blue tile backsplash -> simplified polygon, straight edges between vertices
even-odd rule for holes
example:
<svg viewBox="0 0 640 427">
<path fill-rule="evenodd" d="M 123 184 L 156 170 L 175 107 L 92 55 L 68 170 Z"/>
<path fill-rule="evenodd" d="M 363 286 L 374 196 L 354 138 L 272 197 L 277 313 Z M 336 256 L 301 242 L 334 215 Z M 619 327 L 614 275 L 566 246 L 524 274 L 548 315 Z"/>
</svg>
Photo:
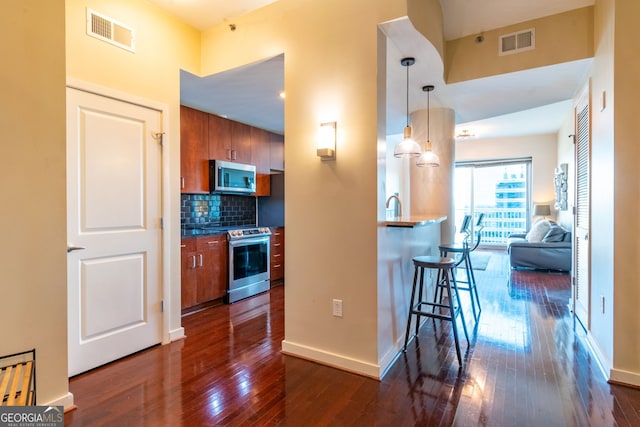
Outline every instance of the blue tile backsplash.
<svg viewBox="0 0 640 427">
<path fill-rule="evenodd" d="M 248 226 L 255 226 L 256 222 L 256 197 L 219 194 L 181 194 L 181 224 L 183 228 L 208 227 L 225 227 Z"/>
</svg>

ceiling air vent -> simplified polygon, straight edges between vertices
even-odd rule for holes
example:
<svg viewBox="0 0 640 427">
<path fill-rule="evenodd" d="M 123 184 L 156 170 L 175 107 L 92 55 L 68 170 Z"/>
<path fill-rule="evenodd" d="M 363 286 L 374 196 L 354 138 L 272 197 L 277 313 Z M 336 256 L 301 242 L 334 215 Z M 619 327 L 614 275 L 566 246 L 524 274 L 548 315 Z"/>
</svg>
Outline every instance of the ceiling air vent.
<svg viewBox="0 0 640 427">
<path fill-rule="evenodd" d="M 87 34 L 132 52 L 135 52 L 135 33 L 133 29 L 113 19 L 87 8 Z"/>
<path fill-rule="evenodd" d="M 535 49 L 535 29 L 529 29 L 508 34 L 499 37 L 499 55 L 505 55 Z"/>
</svg>

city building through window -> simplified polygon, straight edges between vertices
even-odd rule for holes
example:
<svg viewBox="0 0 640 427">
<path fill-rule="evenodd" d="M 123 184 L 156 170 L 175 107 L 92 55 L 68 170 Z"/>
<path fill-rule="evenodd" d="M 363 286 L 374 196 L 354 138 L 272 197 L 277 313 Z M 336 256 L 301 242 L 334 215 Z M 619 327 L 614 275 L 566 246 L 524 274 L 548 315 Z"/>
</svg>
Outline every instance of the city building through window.
<svg viewBox="0 0 640 427">
<path fill-rule="evenodd" d="M 530 184 L 530 176 L 531 158 L 520 159 L 472 162 L 457 162 L 455 170 L 454 193 L 456 225 L 458 229 L 465 214 L 470 214 L 476 219 L 484 213 L 483 226 L 481 233 L 483 246 L 506 246 L 508 236 L 512 233 L 519 232 L 526 232 L 529 228 L 529 209 L 531 197 Z"/>
</svg>

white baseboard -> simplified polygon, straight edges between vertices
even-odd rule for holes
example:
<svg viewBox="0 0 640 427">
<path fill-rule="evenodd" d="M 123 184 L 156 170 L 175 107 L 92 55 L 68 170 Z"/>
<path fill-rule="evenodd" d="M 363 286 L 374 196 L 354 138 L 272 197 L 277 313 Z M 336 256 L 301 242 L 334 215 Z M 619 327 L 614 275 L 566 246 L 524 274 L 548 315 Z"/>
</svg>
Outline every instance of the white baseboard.
<svg viewBox="0 0 640 427">
<path fill-rule="evenodd" d="M 590 352 L 594 357 L 601 372 L 603 376 L 606 380 L 609 380 L 612 372 L 612 366 L 607 357 L 602 353 L 598 344 L 590 332 L 586 332 L 586 342 Z"/>
<path fill-rule="evenodd" d="M 49 402 L 43 403 L 38 402 L 38 406 L 63 406 L 65 411 L 75 407 L 74 402 L 74 397 L 72 393 L 68 392 L 67 394 L 63 396 L 53 400 Z"/>
<path fill-rule="evenodd" d="M 382 358 L 380 362 L 380 373 L 379 378 L 382 379 L 387 372 L 393 365 L 397 359 L 402 354 L 404 343 L 404 336 L 396 341 L 395 345 L 390 348 L 385 354 Z"/>
<path fill-rule="evenodd" d="M 633 386 L 636 387 L 640 387 L 640 374 L 613 368 L 611 371 L 610 381 L 615 383 Z"/>
<path fill-rule="evenodd" d="M 295 343 L 289 342 L 283 339 L 282 344 L 282 353 L 312 361 L 346 371 L 358 374 L 379 380 L 380 378 L 380 366 L 378 365 L 337 354 Z"/>
<path fill-rule="evenodd" d="M 171 342 L 185 338 L 184 328 L 180 326 L 180 328 L 172 330 L 169 331 L 169 338 L 170 342 Z"/>
</svg>

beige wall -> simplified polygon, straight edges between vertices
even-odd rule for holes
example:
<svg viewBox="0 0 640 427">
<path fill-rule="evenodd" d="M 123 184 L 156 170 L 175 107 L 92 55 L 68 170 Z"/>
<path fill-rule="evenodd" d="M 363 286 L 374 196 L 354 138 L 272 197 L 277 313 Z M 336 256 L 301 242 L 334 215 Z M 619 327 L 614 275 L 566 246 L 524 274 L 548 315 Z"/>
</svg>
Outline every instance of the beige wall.
<svg viewBox="0 0 640 427">
<path fill-rule="evenodd" d="M 640 225 L 629 213 L 640 211 L 640 175 L 638 165 L 640 154 L 637 135 L 638 113 L 637 101 L 640 96 L 640 58 L 638 54 L 638 17 L 640 17 L 640 1 L 615 1 L 615 31 L 614 83 L 615 93 L 611 100 L 615 116 L 613 132 L 615 136 L 614 145 L 614 195 L 615 213 L 613 217 L 615 243 L 613 252 L 614 280 L 614 300 L 615 316 L 613 321 L 614 331 L 614 366 L 616 378 L 618 373 L 632 372 L 635 385 L 640 385 L 640 311 L 640 287 L 637 282 L 640 275 L 640 248 L 638 242 L 640 231 Z"/>
<path fill-rule="evenodd" d="M 549 203 L 553 209 L 555 197 L 554 188 L 554 171 L 557 164 L 557 143 L 555 134 L 539 135 L 492 139 L 466 140 L 456 142 L 456 161 L 485 160 L 532 157 L 532 203 Z"/>
<path fill-rule="evenodd" d="M 377 182 L 378 126 L 378 33 L 377 24 L 406 14 L 404 1 L 349 1 L 331 0 L 323 2 L 281 0 L 260 10 L 235 20 L 237 31 L 231 32 L 226 24 L 215 27 L 203 33 L 203 74 L 210 74 L 283 53 L 285 57 L 285 123 L 286 199 L 285 214 L 287 231 L 286 264 L 285 351 L 376 376 L 379 370 L 377 340 L 377 254 L 376 239 L 378 205 Z M 315 154 L 315 138 L 320 122 L 337 121 L 337 160 L 323 163 Z M 344 318 L 332 317 L 332 298 L 343 299 Z"/>
<path fill-rule="evenodd" d="M 494 30 L 483 32 L 484 39 L 483 43 L 476 43 L 474 35 L 445 42 L 445 79 L 448 84 L 490 76 L 593 57 L 593 6 L 567 12 L 509 26 Z M 499 36 L 535 27 L 536 49 L 515 54 L 498 56 Z"/>
<path fill-rule="evenodd" d="M 67 370 L 66 295 L 65 112 L 64 16 L 65 5 L 63 0 L 24 0 L 3 2 L 0 17 L 0 57 L 4 58 L 0 71 L 0 128 L 2 132 L 2 154 L 0 158 L 0 194 L 2 198 L 0 234 L 0 274 L 2 307 L 0 317 L 3 332 L 0 341 L 0 355 L 36 348 L 37 366 L 37 404 L 66 399 L 68 391 Z"/>
<path fill-rule="evenodd" d="M 596 53 L 593 64 L 591 80 L 591 159 L 591 202 L 590 206 L 591 222 L 590 240 L 591 256 L 591 325 L 590 334 L 594 339 L 595 347 L 604 356 L 606 369 L 614 366 L 614 311 L 620 308 L 614 305 L 614 267 L 616 240 L 614 234 L 614 213 L 618 210 L 614 203 L 614 130 L 614 84 L 613 63 L 615 50 L 614 41 L 614 0 L 597 0 L 595 8 L 595 37 L 594 42 Z M 604 90 L 608 95 L 609 107 L 600 112 L 598 97 Z M 600 296 L 605 296 L 605 313 L 600 310 Z M 621 324 L 621 330 L 626 327 Z"/>
<path fill-rule="evenodd" d="M 440 67 L 444 62 L 445 52 L 444 29 L 444 23 L 440 0 L 407 0 L 408 14 L 410 20 L 415 29 L 423 35 L 436 50 L 440 57 Z"/>
<path fill-rule="evenodd" d="M 164 149 L 163 157 L 164 248 L 164 253 L 167 260 L 164 267 L 164 294 L 165 304 L 164 341 L 181 334 L 180 305 L 180 246 L 179 141 L 180 121 L 179 111 L 180 99 L 179 70 L 184 69 L 198 73 L 200 66 L 200 32 L 185 24 L 145 0 L 67 0 L 66 5 L 67 79 L 86 82 L 141 100 L 166 105 Z M 130 52 L 86 35 L 86 11 L 87 7 L 136 29 L 136 53 Z"/>
</svg>

